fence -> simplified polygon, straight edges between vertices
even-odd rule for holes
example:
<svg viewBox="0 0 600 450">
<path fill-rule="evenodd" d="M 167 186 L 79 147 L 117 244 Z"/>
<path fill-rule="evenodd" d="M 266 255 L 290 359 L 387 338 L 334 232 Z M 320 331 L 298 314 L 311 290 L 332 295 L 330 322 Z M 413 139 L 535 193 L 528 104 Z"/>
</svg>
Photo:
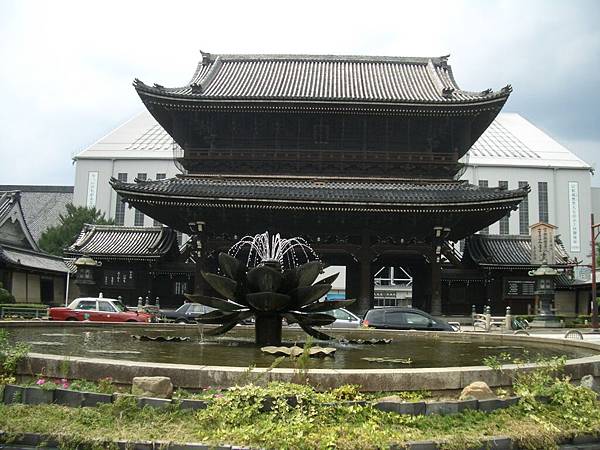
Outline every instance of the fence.
<svg viewBox="0 0 600 450">
<path fill-rule="evenodd" d="M 512 321 L 511 308 L 507 305 L 505 316 L 492 316 L 490 306 L 485 306 L 482 314 L 477 314 L 474 304 L 472 307 L 472 314 L 473 326 L 476 330 L 480 329 L 483 331 L 490 331 L 494 326 L 511 330 L 512 328 Z"/>
<path fill-rule="evenodd" d="M 2 306 L 0 309 L 0 320 L 8 317 L 31 318 L 39 319 L 47 316 L 47 308 L 39 308 L 17 307 L 8 307 Z"/>
</svg>

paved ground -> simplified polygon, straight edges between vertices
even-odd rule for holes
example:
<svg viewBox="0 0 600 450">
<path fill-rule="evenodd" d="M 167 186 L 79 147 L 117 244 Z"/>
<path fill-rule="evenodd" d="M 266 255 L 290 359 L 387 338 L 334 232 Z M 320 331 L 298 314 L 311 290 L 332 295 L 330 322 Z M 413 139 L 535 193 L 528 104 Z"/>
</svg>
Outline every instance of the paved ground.
<svg viewBox="0 0 600 450">
<path fill-rule="evenodd" d="M 563 338 L 568 331 L 573 330 L 572 328 L 551 328 L 547 329 L 530 329 L 526 330 L 529 335 L 534 336 L 553 338 Z M 600 344 L 600 332 L 595 332 L 590 328 L 578 328 L 577 331 L 581 332 L 585 341 L 589 341 Z M 481 329 L 475 329 L 471 326 L 462 326 L 461 331 L 476 331 L 481 332 Z M 505 331 L 496 330 L 489 332 L 493 334 L 513 334 L 514 331 L 507 332 Z"/>
</svg>

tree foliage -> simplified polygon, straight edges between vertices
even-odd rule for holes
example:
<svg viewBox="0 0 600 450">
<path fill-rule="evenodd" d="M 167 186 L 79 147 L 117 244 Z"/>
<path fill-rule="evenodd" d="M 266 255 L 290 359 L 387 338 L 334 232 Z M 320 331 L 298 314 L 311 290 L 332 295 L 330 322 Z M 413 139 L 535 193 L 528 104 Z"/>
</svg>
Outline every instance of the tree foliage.
<svg viewBox="0 0 600 450">
<path fill-rule="evenodd" d="M 59 216 L 60 220 L 60 224 L 56 226 L 48 228 L 42 235 L 39 241 L 39 245 L 41 249 L 51 254 L 59 256 L 63 256 L 63 250 L 74 242 L 85 224 L 114 224 L 114 220 L 106 220 L 104 214 L 94 208 L 81 207 L 77 207 L 70 203 L 66 205 L 67 214 Z"/>
</svg>

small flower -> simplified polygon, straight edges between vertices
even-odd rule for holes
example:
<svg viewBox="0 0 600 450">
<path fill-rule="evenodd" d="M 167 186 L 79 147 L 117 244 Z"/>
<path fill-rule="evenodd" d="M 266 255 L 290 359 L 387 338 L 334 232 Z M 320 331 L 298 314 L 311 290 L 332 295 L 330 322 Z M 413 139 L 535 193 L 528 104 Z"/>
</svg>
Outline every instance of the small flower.
<svg viewBox="0 0 600 450">
<path fill-rule="evenodd" d="M 223 394 L 215 394 L 214 393 L 213 398 L 222 398 L 223 396 Z"/>
<path fill-rule="evenodd" d="M 46 383 L 46 380 L 42 378 L 40 378 L 36 381 L 36 385 L 42 385 Z"/>
</svg>

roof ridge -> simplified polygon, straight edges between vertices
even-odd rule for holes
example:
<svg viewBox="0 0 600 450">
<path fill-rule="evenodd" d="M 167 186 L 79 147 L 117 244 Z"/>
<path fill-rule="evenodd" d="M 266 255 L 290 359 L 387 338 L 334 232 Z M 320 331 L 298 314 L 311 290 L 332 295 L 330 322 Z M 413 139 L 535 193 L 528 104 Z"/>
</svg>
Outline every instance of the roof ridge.
<svg viewBox="0 0 600 450">
<path fill-rule="evenodd" d="M 430 60 L 436 65 L 444 66 L 447 62 L 449 55 L 434 57 L 397 56 L 375 55 L 362 55 L 318 54 L 231 54 L 227 53 L 219 54 L 214 54 L 202 53 L 202 64 L 213 63 L 218 59 L 222 61 L 325 61 L 372 62 L 406 63 L 421 64 L 426 65 Z"/>
</svg>

